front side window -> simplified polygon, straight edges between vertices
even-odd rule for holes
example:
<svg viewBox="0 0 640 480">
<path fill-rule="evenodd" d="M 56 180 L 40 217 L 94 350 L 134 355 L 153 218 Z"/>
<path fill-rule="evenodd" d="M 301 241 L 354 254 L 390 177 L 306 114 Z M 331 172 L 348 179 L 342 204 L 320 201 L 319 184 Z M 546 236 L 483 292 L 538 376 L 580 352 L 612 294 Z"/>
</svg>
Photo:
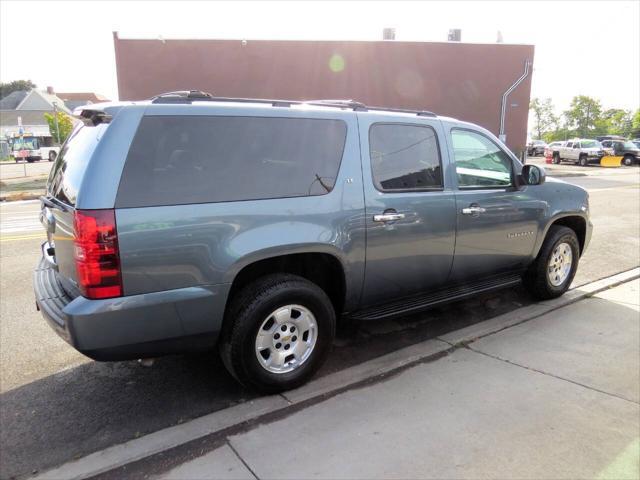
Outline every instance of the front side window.
<svg viewBox="0 0 640 480">
<path fill-rule="evenodd" d="M 440 189 L 443 187 L 439 150 L 436 133 L 431 127 L 419 125 L 395 124 L 386 124 L 380 123 L 372 125 L 369 135 L 371 164 L 374 182 L 378 190 L 385 191 L 398 191 Z"/>
<path fill-rule="evenodd" d="M 503 188 L 511 185 L 512 169 L 513 164 L 511 158 L 493 142 L 483 135 L 467 130 L 452 130 L 451 134 L 459 188 Z"/>
<path fill-rule="evenodd" d="M 187 116 L 149 116 L 143 118 L 131 146 L 123 172 L 116 203 L 117 208 L 235 201 L 323 195 L 331 191 L 336 181 L 346 140 L 347 126 L 342 120 L 260 117 Z"/>
</svg>

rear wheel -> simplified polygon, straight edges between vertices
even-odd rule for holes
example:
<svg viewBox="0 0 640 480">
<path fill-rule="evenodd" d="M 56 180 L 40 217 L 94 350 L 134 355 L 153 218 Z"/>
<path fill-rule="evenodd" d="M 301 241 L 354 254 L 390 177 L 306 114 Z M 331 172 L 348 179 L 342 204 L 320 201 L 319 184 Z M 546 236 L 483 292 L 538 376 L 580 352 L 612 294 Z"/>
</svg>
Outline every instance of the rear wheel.
<svg viewBox="0 0 640 480">
<path fill-rule="evenodd" d="M 524 282 L 530 292 L 538 299 L 549 299 L 559 297 L 567 291 L 576 273 L 580 252 L 579 242 L 576 233 L 568 227 L 554 225 L 550 227 L 544 242 L 536 259 L 525 275 Z"/>
<path fill-rule="evenodd" d="M 229 307 L 222 333 L 220 347 L 221 356 L 230 373 L 245 386 L 264 393 L 273 393 L 294 388 L 308 381 L 324 362 L 330 349 L 335 333 L 335 314 L 332 303 L 324 291 L 315 284 L 301 277 L 287 274 L 274 274 L 257 280 L 244 288 L 234 298 Z"/>
<path fill-rule="evenodd" d="M 561 162 L 560 156 L 558 152 L 554 152 L 553 155 L 553 163 L 556 164 L 560 164 Z"/>
<path fill-rule="evenodd" d="M 583 167 L 586 167 L 588 164 L 588 160 L 586 155 L 581 155 L 579 158 L 579 165 Z"/>
<path fill-rule="evenodd" d="M 628 155 L 623 158 L 622 163 L 626 166 L 632 166 L 633 164 L 633 157 L 629 155 Z"/>
</svg>

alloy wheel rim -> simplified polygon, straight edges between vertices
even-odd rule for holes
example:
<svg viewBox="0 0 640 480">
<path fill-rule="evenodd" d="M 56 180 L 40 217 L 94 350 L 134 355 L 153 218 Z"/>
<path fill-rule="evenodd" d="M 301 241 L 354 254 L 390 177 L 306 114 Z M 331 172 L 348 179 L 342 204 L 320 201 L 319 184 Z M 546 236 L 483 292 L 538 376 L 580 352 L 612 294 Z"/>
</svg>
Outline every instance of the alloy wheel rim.
<svg viewBox="0 0 640 480">
<path fill-rule="evenodd" d="M 573 265 L 573 253 L 571 247 L 568 243 L 562 242 L 555 247 L 550 257 L 547 270 L 548 279 L 552 286 L 558 287 L 563 284 L 569 276 Z"/>
<path fill-rule="evenodd" d="M 265 318 L 257 332 L 255 343 L 255 351 L 259 364 L 268 372 L 278 374 L 287 373 L 297 369 L 306 362 L 311 355 L 316 344 L 318 328 L 316 318 L 309 309 L 300 305 L 292 304 L 277 308 Z"/>
</svg>

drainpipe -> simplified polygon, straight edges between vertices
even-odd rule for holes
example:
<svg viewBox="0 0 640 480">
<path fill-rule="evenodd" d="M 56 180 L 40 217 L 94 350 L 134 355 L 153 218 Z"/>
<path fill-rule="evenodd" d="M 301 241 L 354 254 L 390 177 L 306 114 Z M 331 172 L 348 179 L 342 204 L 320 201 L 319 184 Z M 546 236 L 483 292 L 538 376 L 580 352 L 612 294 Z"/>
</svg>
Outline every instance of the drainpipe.
<svg viewBox="0 0 640 480">
<path fill-rule="evenodd" d="M 527 77 L 529 73 L 529 69 L 531 65 L 531 60 L 525 60 L 524 71 L 521 77 L 520 77 L 504 92 L 502 96 L 501 110 L 500 123 L 499 134 L 499 138 L 504 144 L 506 141 L 506 136 L 504 132 L 505 126 L 505 120 L 507 99 L 509 94 Z"/>
</svg>

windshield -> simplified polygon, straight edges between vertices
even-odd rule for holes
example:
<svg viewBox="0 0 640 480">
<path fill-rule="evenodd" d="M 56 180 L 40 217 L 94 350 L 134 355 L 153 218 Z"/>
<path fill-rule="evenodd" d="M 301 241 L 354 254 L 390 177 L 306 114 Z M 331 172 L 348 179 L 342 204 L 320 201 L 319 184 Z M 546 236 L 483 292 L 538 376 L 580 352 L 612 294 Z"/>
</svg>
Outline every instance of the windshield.
<svg viewBox="0 0 640 480">
<path fill-rule="evenodd" d="M 33 137 L 27 138 L 16 138 L 13 143 L 13 151 L 22 150 L 34 150 L 39 148 L 37 138 Z"/>
<path fill-rule="evenodd" d="M 599 142 L 592 140 L 583 140 L 580 142 L 582 148 L 602 148 Z"/>
</svg>

